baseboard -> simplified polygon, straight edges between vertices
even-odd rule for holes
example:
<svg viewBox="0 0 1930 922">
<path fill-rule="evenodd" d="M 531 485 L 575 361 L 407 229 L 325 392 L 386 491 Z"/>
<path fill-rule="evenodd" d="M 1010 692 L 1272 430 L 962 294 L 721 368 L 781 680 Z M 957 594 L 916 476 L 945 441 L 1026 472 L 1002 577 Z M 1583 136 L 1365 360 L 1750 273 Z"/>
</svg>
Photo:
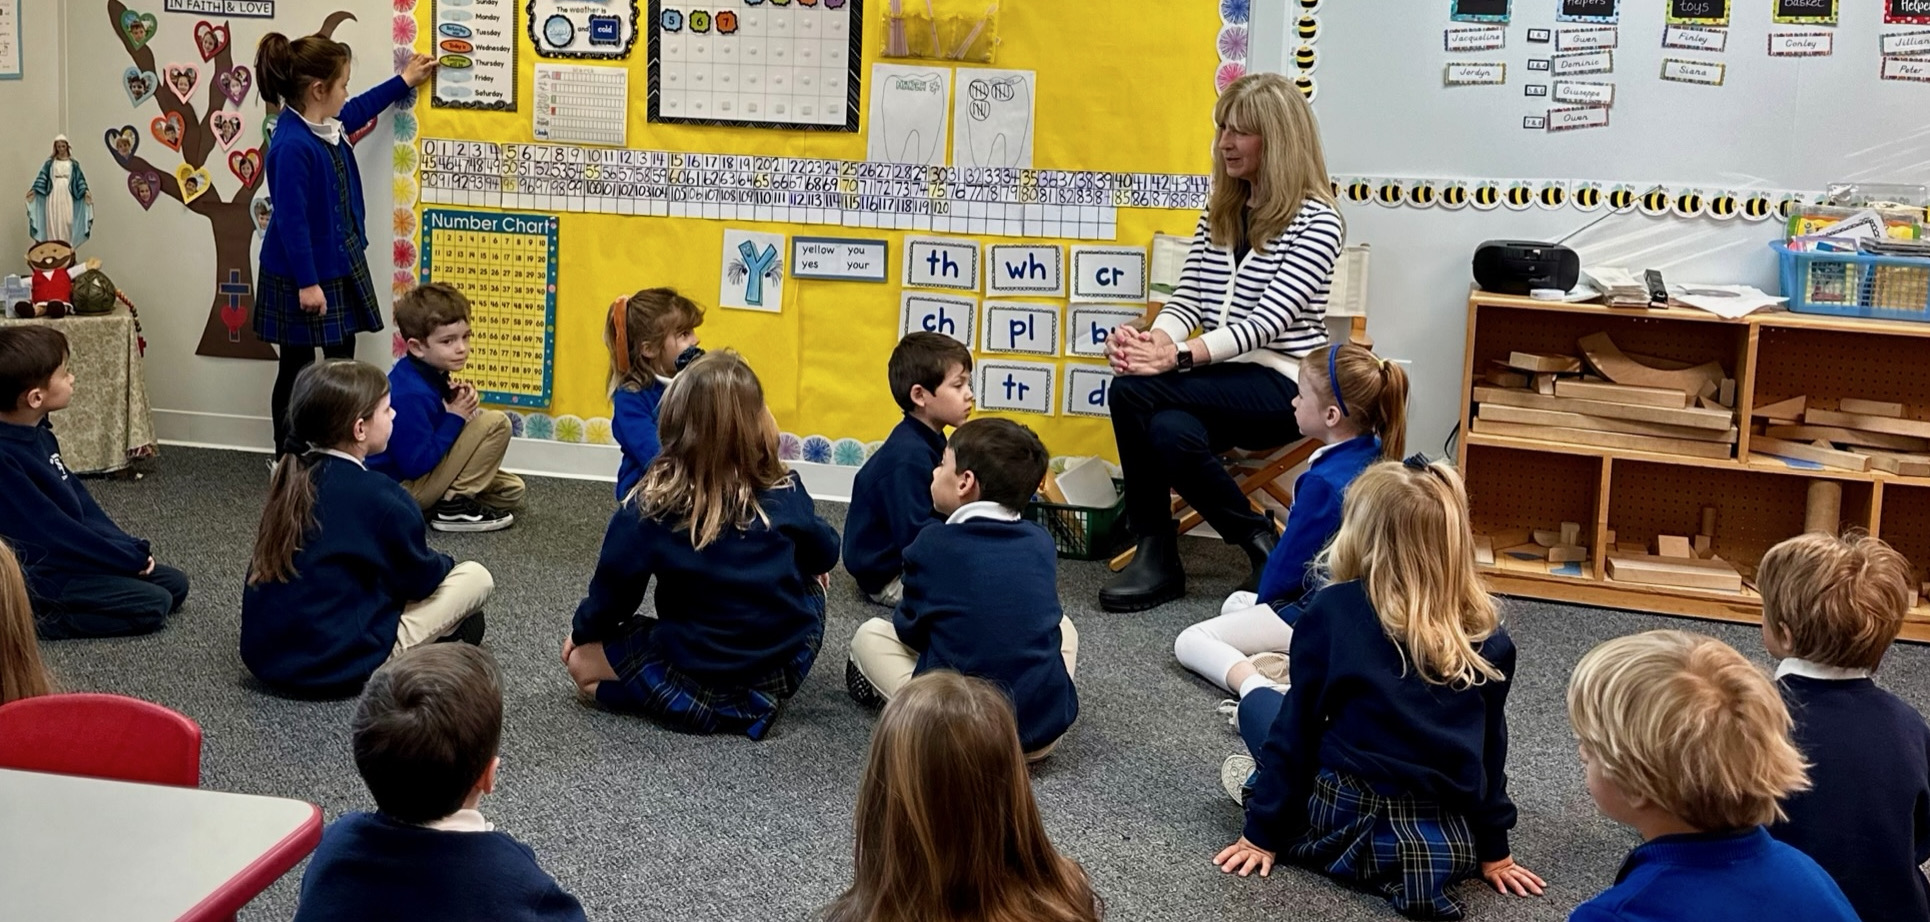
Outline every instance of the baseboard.
<svg viewBox="0 0 1930 922">
<path fill-rule="evenodd" d="M 271 453 L 272 431 L 267 417 L 155 409 L 153 417 L 157 440 L 164 445 Z M 622 455 L 616 446 L 513 438 L 504 463 L 505 470 L 526 475 L 609 482 L 613 483 Z M 814 499 L 849 503 L 857 468 L 852 467 L 796 461 L 790 463 Z"/>
</svg>

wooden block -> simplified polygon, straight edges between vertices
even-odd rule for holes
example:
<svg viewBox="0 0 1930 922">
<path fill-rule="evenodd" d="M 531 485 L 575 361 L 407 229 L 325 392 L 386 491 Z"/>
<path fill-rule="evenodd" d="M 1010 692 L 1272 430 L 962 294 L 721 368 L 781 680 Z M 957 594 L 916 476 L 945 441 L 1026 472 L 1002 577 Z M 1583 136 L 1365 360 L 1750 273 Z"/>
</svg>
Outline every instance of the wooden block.
<svg viewBox="0 0 1930 922">
<path fill-rule="evenodd" d="M 1648 551 L 1647 545 L 1637 542 L 1620 542 L 1615 545 L 1615 553 L 1622 555 L 1647 555 Z"/>
<path fill-rule="evenodd" d="M 1716 533 L 1717 513 L 1716 506 L 1703 506 L 1700 511 L 1700 525 L 1699 534 L 1712 536 Z"/>
<path fill-rule="evenodd" d="M 1068 501 L 1063 491 L 1058 484 L 1057 476 L 1052 472 L 1048 470 L 1041 485 L 1041 491 L 1049 501 L 1058 504 L 1065 505 Z"/>
<path fill-rule="evenodd" d="M 1525 408 L 1546 410 L 1705 429 L 1727 430 L 1736 424 L 1734 414 L 1727 411 L 1715 411 L 1693 408 L 1674 409 L 1604 401 L 1541 396 L 1531 391 L 1478 386 L 1474 388 L 1473 401 L 1484 404 L 1498 404 Z"/>
<path fill-rule="evenodd" d="M 1801 425 L 1801 419 L 1783 419 L 1771 418 L 1764 421 L 1771 426 L 1792 426 Z"/>
<path fill-rule="evenodd" d="M 1930 440 L 1906 436 L 1849 429 L 1834 426 L 1790 425 L 1769 425 L 1763 433 L 1771 437 L 1796 441 L 1812 441 L 1820 439 L 1828 442 L 1880 448 L 1902 452 L 1918 452 L 1930 450 Z"/>
<path fill-rule="evenodd" d="M 1682 391 L 1669 389 L 1563 380 L 1556 383 L 1556 396 L 1670 408 L 1683 408 L 1690 406 L 1690 395 Z"/>
<path fill-rule="evenodd" d="M 1553 563 L 1562 563 L 1584 561 L 1588 559 L 1589 554 L 1587 548 L 1573 545 L 1559 545 L 1548 549 L 1548 560 Z"/>
<path fill-rule="evenodd" d="M 1495 562 L 1495 552 L 1492 539 L 1484 535 L 1474 535 L 1473 539 L 1476 561 L 1478 565 L 1493 566 Z"/>
<path fill-rule="evenodd" d="M 1869 457 L 1861 454 L 1784 440 L 1766 436 L 1752 439 L 1751 451 L 1817 463 L 1827 467 L 1853 471 L 1865 471 L 1869 465 Z"/>
<path fill-rule="evenodd" d="M 1616 531 L 1613 529 L 1606 529 L 1605 540 L 1606 546 L 1613 547 L 1616 545 Z"/>
<path fill-rule="evenodd" d="M 1539 395 L 1553 396 L 1555 392 L 1557 377 L 1554 373 L 1540 373 L 1534 375 L 1534 388 Z"/>
<path fill-rule="evenodd" d="M 1475 433 L 1534 440 L 1564 442 L 1590 447 L 1645 451 L 1717 459 L 1732 458 L 1733 447 L 1724 443 L 1655 437 L 1581 429 L 1510 424 L 1477 419 L 1472 424 Z"/>
<path fill-rule="evenodd" d="M 1715 398 L 1707 396 L 1697 397 L 1696 405 L 1705 409 L 1723 409 L 1724 407 Z"/>
<path fill-rule="evenodd" d="M 1607 558 L 1608 575 L 1612 579 L 1625 582 L 1738 592 L 1743 588 L 1741 574 L 1724 562 L 1652 557 L 1644 555 L 1618 555 Z"/>
<path fill-rule="evenodd" d="M 1694 392 L 1698 398 L 1713 400 L 1719 393 L 1719 384 L 1717 380 L 1705 380 L 1698 389 Z"/>
<path fill-rule="evenodd" d="M 1530 385 L 1531 380 L 1527 375 L 1511 370 L 1494 370 L 1486 373 L 1484 380 L 1489 384 L 1500 387 L 1525 388 Z"/>
<path fill-rule="evenodd" d="M 1718 402 L 1725 407 L 1733 408 L 1735 404 L 1736 381 L 1732 378 L 1723 378 L 1718 387 Z"/>
<path fill-rule="evenodd" d="M 1680 390 L 1686 393 L 1699 393 L 1703 384 L 1717 382 L 1724 376 L 1720 363 L 1711 362 L 1691 368 L 1671 370 L 1645 365 L 1622 353 L 1606 332 L 1598 332 L 1579 339 L 1578 346 L 1589 363 L 1610 380 L 1619 384 Z"/>
<path fill-rule="evenodd" d="M 1694 537 L 1693 546 L 1694 555 L 1699 558 L 1707 559 L 1712 554 L 1712 537 L 1707 534 L 1699 534 Z"/>
<path fill-rule="evenodd" d="M 1489 529 L 1482 532 L 1480 536 L 1488 539 L 1493 548 L 1507 548 L 1530 542 L 1532 534 L 1531 530 L 1523 528 L 1513 528 L 1509 529 Z"/>
<path fill-rule="evenodd" d="M 1518 351 L 1511 353 L 1505 364 L 1511 367 L 1525 371 L 1550 373 L 1557 372 L 1573 373 L 1580 372 L 1582 367 L 1580 359 L 1573 356 L 1544 354 Z"/>
<path fill-rule="evenodd" d="M 1656 538 L 1656 556 L 1671 558 L 1696 558 L 1689 538 L 1683 536 L 1659 535 Z"/>
<path fill-rule="evenodd" d="M 1837 535 L 1840 528 L 1840 520 L 1842 489 L 1839 483 L 1826 480 L 1811 481 L 1806 498 L 1804 532 Z"/>
<path fill-rule="evenodd" d="M 1547 559 L 1548 548 L 1531 543 L 1504 548 L 1496 551 L 1497 557 L 1507 557 L 1515 559 L 1529 558 L 1543 560 Z"/>
<path fill-rule="evenodd" d="M 1581 527 L 1579 523 L 1573 522 L 1563 522 L 1560 526 L 1561 545 L 1577 545 L 1581 543 L 1580 539 Z"/>
<path fill-rule="evenodd" d="M 1737 440 L 1739 429 L 1733 425 L 1723 430 L 1661 424 L 1552 410 L 1545 410 L 1494 403 L 1479 405 L 1477 412 L 1478 418 L 1500 422 L 1587 429 L 1671 438 L 1733 443 Z"/>
<path fill-rule="evenodd" d="M 1923 438 L 1930 438 L 1930 422 L 1891 418 L 1834 411 L 1810 409 L 1804 413 L 1804 422 L 1816 424 Z"/>
<path fill-rule="evenodd" d="M 1549 530 L 1533 530 L 1532 535 L 1532 543 L 1545 548 L 1555 546 L 1563 543 L 1561 534 L 1557 531 Z"/>
<path fill-rule="evenodd" d="M 1839 411 L 1844 412 L 1891 418 L 1902 418 L 1904 409 L 1900 402 L 1875 401 L 1856 398 L 1842 398 L 1839 402 Z"/>
<path fill-rule="evenodd" d="M 1869 456 L 1871 468 L 1902 476 L 1930 477 L 1930 456 L 1894 453 L 1870 449 L 1866 449 L 1861 452 Z"/>
<path fill-rule="evenodd" d="M 1800 418 L 1805 412 L 1807 399 L 1806 395 L 1791 398 L 1764 405 L 1753 407 L 1752 416 L 1769 418 L 1775 420 Z"/>
</svg>

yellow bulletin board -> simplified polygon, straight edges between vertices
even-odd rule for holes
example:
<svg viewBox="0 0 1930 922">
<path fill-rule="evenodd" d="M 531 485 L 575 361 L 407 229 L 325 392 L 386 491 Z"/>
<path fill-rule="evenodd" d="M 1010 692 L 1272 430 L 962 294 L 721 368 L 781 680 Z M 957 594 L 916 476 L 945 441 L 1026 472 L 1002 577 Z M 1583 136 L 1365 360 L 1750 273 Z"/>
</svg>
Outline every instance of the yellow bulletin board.
<svg viewBox="0 0 1930 922">
<path fill-rule="evenodd" d="M 608 441 L 607 354 L 601 334 L 611 299 L 644 287 L 673 286 L 707 307 L 701 338 L 705 348 L 735 347 L 756 368 L 791 452 L 804 459 L 860 464 L 867 444 L 884 438 L 900 415 L 886 384 L 886 363 L 900 330 L 906 238 L 935 236 L 977 245 L 1056 244 L 1069 264 L 1078 245 L 1148 249 L 1155 232 L 1191 235 L 1210 163 L 1211 115 L 1218 81 L 1228 78 L 1227 33 L 1236 29 L 1243 55 L 1245 25 L 1222 20 L 1225 4 L 1137 0 L 1005 0 L 998 4 L 994 43 L 981 37 L 971 56 L 992 56 L 990 64 L 881 58 L 887 37 L 887 0 L 863 0 L 858 109 L 865 114 L 875 62 L 951 70 L 951 92 L 965 92 L 976 68 L 1032 72 L 1035 85 L 1031 169 L 1006 178 L 1018 185 L 1071 181 L 1052 171 L 1077 171 L 1083 182 L 1110 182 L 1111 237 L 1031 237 L 766 220 L 591 212 L 595 207 L 559 194 L 546 207 L 446 188 L 468 141 L 497 169 L 505 157 L 527 163 L 527 144 L 553 155 L 556 147 L 663 153 L 681 169 L 751 167 L 765 157 L 839 161 L 837 189 L 851 191 L 867 160 L 868 117 L 857 132 L 651 122 L 649 109 L 652 2 L 637 0 L 636 38 L 626 57 L 539 58 L 522 0 L 472 0 L 465 10 L 498 9 L 515 17 L 515 111 L 433 107 L 428 85 L 397 123 L 397 287 L 419 276 L 414 246 L 425 210 L 440 208 L 554 214 L 558 220 L 551 393 L 547 409 L 516 407 L 523 436 L 571 441 Z M 886 282 L 825 281 L 792 276 L 788 244 L 778 311 L 718 308 L 725 229 L 798 237 L 884 240 L 888 247 Z M 536 67 L 555 65 L 625 68 L 629 104 L 621 146 L 538 143 L 532 121 Z M 1117 455 L 1108 419 L 1065 412 L 1065 381 L 1103 381 L 1104 359 L 1067 354 L 1062 331 L 1054 356 L 974 353 L 976 359 L 1049 370 L 1058 389 L 1052 414 L 997 412 L 1032 426 L 1054 455 Z M 398 47 L 439 54 L 432 0 L 419 0 L 395 23 Z M 979 292 L 917 291 L 1038 307 L 1034 318 L 1065 329 L 1072 306 L 1065 297 L 991 297 Z M 978 19 L 986 0 L 943 0 L 939 14 Z M 714 0 L 717 10 L 759 5 L 742 0 Z M 604 5 L 627 17 L 629 0 Z"/>
</svg>

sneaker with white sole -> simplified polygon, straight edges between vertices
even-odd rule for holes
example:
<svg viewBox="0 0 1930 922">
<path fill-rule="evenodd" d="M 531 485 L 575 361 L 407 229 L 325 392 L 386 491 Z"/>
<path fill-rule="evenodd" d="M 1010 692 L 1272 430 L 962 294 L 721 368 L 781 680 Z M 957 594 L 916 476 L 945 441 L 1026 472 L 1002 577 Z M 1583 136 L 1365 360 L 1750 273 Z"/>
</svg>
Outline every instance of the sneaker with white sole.
<svg viewBox="0 0 1930 922">
<path fill-rule="evenodd" d="M 1231 698 L 1220 701 L 1216 708 L 1217 713 L 1226 718 L 1229 725 L 1237 730 L 1238 726 L 1238 713 L 1240 700 L 1236 698 Z"/>
<path fill-rule="evenodd" d="M 1247 753 L 1238 753 L 1229 756 L 1224 760 L 1221 767 L 1220 778 L 1223 789 L 1235 803 L 1243 805 L 1246 791 L 1251 786 L 1256 769 L 1256 761 Z"/>
<path fill-rule="evenodd" d="M 1222 603 L 1221 614 L 1225 615 L 1250 608 L 1259 603 L 1257 593 L 1243 590 L 1235 590 Z"/>
<path fill-rule="evenodd" d="M 863 674 L 854 660 L 848 660 L 846 672 L 847 691 L 852 699 L 863 706 L 876 708 L 881 707 L 887 703 L 885 698 L 869 681 Z"/>
<path fill-rule="evenodd" d="M 440 501 L 428 511 L 429 526 L 437 531 L 450 532 L 493 532 L 511 527 L 515 520 L 513 513 L 488 508 L 470 497 L 456 497 Z"/>
</svg>

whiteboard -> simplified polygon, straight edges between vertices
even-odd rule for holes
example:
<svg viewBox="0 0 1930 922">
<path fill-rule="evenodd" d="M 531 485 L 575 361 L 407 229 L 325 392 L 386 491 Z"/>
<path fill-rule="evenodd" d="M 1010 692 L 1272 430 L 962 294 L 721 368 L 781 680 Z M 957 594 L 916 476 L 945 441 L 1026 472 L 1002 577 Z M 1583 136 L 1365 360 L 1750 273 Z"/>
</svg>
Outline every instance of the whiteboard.
<svg viewBox="0 0 1930 922">
<path fill-rule="evenodd" d="M 1322 4 L 1317 14 L 1315 102 L 1331 171 L 1338 175 L 1393 178 L 1554 179 L 1724 190 L 1816 190 L 1840 180 L 1930 183 L 1930 83 L 1880 79 L 1882 34 L 1930 29 L 1929 25 L 1883 24 L 1880 3 L 1844 0 L 1838 27 L 1772 23 L 1769 1 L 1734 2 L 1725 52 L 1718 54 L 1664 48 L 1664 0 L 1622 0 L 1613 73 L 1574 78 L 1616 84 L 1609 126 L 1562 132 L 1523 129 L 1523 121 L 1558 105 L 1550 98 L 1524 95 L 1528 84 L 1551 86 L 1557 78 L 1527 69 L 1531 59 L 1550 59 L 1556 44 L 1529 44 L 1529 29 L 1583 29 L 1593 24 L 1556 22 L 1557 0 L 1515 0 L 1501 50 L 1446 53 L 1444 31 L 1479 24 L 1450 21 L 1450 0 L 1349 0 Z M 1822 31 L 1833 33 L 1834 54 L 1827 57 L 1770 57 L 1767 50 L 1771 32 Z M 1501 62 L 1507 64 L 1505 85 L 1444 87 L 1444 69 L 1449 62 Z M 1660 80 L 1666 57 L 1726 64 L 1722 87 Z M 1290 13 L 1284 59 L 1291 62 L 1300 40 Z"/>
</svg>

